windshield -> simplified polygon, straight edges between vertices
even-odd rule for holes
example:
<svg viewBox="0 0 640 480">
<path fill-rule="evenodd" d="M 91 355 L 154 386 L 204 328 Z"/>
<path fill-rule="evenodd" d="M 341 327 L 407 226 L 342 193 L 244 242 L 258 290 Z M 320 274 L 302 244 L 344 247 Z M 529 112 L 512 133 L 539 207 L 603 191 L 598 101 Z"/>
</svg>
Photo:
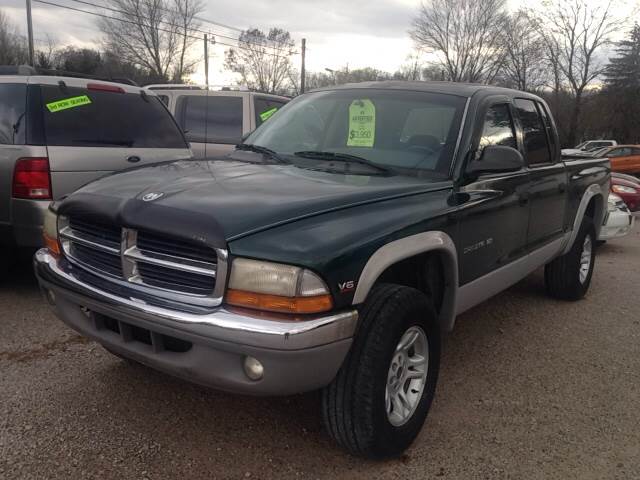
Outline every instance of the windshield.
<svg viewBox="0 0 640 480">
<path fill-rule="evenodd" d="M 410 175 L 435 175 L 448 178 L 466 99 L 452 95 L 399 90 L 352 89 L 317 92 L 300 96 L 285 106 L 281 110 L 246 139 L 246 143 L 262 146 L 294 161 L 301 157 L 314 159 L 316 163 L 341 157 L 317 155 L 319 152 L 352 155 L 395 172 Z M 350 161 L 345 155 L 341 160 Z"/>
</svg>

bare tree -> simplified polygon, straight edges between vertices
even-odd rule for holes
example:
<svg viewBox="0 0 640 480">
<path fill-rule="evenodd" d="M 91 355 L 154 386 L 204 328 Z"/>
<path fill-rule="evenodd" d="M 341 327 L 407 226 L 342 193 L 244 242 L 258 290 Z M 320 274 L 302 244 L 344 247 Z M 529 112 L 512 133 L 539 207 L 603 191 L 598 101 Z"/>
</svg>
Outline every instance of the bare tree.
<svg viewBox="0 0 640 480">
<path fill-rule="evenodd" d="M 167 80 L 171 77 L 179 81 L 190 67 L 186 60 L 188 51 L 192 44 L 195 36 L 193 31 L 199 27 L 195 17 L 203 10 L 203 4 L 198 0 L 109 0 L 110 9 L 115 19 L 103 18 L 99 19 L 99 26 L 104 35 L 105 48 L 120 55 L 124 60 L 148 70 L 159 80 Z"/>
<path fill-rule="evenodd" d="M 20 33 L 17 27 L 15 26 L 4 12 L 0 10 L 0 65 L 18 65 L 28 63 L 28 52 L 26 40 Z"/>
<path fill-rule="evenodd" d="M 292 66 L 291 57 L 293 53 L 294 44 L 288 31 L 273 27 L 267 34 L 258 29 L 254 28 L 241 33 L 238 42 L 238 48 L 231 48 L 226 53 L 225 66 L 230 70 L 239 74 L 245 84 L 251 88 L 268 93 L 286 93 L 292 74 Z"/>
<path fill-rule="evenodd" d="M 546 83 L 548 70 L 544 53 L 545 49 L 544 39 L 537 29 L 535 22 L 526 11 L 519 10 L 507 18 L 505 22 L 502 37 L 505 56 L 503 67 L 501 73 L 507 82 L 508 86 L 524 91 L 533 91 L 542 87 Z"/>
<path fill-rule="evenodd" d="M 614 5 L 612 0 L 601 3 L 589 2 L 585 0 L 548 0 L 545 4 L 545 9 L 540 15 L 538 21 L 546 38 L 547 50 L 551 55 L 561 75 L 561 80 L 567 87 L 573 98 L 569 119 L 567 143 L 571 145 L 576 143 L 583 99 L 585 92 L 604 71 L 605 65 L 599 54 L 603 48 L 611 43 L 612 34 L 621 27 L 622 22 L 613 15 Z"/>
<path fill-rule="evenodd" d="M 413 22 L 410 35 L 418 47 L 438 55 L 440 65 L 446 71 L 448 79 L 452 81 L 484 82 L 489 83 L 495 78 L 504 60 L 504 54 L 501 42 L 501 35 L 506 18 L 505 0 L 427 0 L 421 7 Z"/>
</svg>

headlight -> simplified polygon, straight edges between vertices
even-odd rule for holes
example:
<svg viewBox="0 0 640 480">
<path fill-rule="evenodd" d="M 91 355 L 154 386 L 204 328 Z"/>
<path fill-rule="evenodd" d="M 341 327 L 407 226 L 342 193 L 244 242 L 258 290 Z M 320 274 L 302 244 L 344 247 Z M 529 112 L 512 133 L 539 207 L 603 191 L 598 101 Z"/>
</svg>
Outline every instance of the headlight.
<svg viewBox="0 0 640 480">
<path fill-rule="evenodd" d="M 333 306 L 332 298 L 328 289 L 323 280 L 311 271 L 298 267 L 276 263 L 238 258 L 233 261 L 226 299 L 227 304 L 261 310 L 288 313 L 316 313 L 330 310 Z"/>
<path fill-rule="evenodd" d="M 612 186 L 612 190 L 617 193 L 620 193 L 635 194 L 639 192 L 634 188 L 617 184 Z"/>
<path fill-rule="evenodd" d="M 60 245 L 58 239 L 57 223 L 58 217 L 56 213 L 52 209 L 48 209 L 45 213 L 43 225 L 43 237 L 45 245 L 52 254 L 56 255 L 60 255 Z"/>
</svg>

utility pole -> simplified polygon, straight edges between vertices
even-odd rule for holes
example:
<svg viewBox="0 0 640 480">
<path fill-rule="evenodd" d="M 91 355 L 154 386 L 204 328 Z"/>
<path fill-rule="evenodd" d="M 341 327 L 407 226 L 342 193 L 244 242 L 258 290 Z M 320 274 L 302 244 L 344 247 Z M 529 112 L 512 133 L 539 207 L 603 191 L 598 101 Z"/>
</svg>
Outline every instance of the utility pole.
<svg viewBox="0 0 640 480">
<path fill-rule="evenodd" d="M 305 62 L 306 52 L 306 40 L 304 37 L 301 42 L 301 71 L 300 92 L 301 94 L 305 92 L 306 74 Z"/>
<path fill-rule="evenodd" d="M 31 0 L 26 0 L 27 25 L 28 29 L 28 38 L 29 58 L 29 62 L 32 67 L 35 66 L 34 57 L 33 29 L 32 24 L 32 19 Z"/>
<path fill-rule="evenodd" d="M 209 84 L 209 65 L 208 44 L 208 35 L 204 33 L 204 47 L 205 79 L 205 83 L 208 90 Z"/>
</svg>

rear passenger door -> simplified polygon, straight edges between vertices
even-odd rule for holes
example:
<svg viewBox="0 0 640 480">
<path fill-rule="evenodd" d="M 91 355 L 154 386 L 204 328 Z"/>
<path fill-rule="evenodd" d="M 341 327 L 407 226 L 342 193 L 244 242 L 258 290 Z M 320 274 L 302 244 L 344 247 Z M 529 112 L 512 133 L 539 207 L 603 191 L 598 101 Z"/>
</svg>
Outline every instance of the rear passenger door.
<svg viewBox="0 0 640 480">
<path fill-rule="evenodd" d="M 235 146 L 242 141 L 245 119 L 243 114 L 245 110 L 245 97 L 236 95 L 208 95 L 208 91 L 200 95 L 183 95 L 178 98 L 176 106 L 176 117 L 189 142 L 196 158 L 202 158 L 213 157 L 226 154 L 233 150 Z"/>
<path fill-rule="evenodd" d="M 567 192 L 567 182 L 565 166 L 560 160 L 558 141 L 552 121 L 544 104 L 530 99 L 516 98 L 514 102 L 521 130 L 525 161 L 529 170 L 531 183 L 529 193 L 530 211 L 527 238 L 528 250 L 534 250 L 562 235 L 564 231 L 564 227 Z"/>
</svg>

